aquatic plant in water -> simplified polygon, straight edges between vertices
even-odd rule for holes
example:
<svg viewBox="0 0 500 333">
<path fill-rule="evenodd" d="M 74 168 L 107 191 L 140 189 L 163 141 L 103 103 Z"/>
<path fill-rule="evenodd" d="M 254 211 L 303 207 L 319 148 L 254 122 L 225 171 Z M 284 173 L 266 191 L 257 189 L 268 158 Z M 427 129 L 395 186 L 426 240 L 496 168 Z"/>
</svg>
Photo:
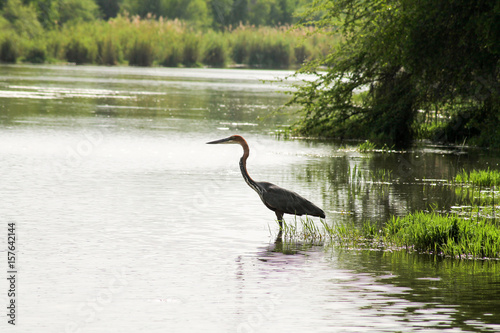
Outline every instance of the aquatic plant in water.
<svg viewBox="0 0 500 333">
<path fill-rule="evenodd" d="M 412 248 L 416 251 L 454 256 L 464 256 L 476 258 L 489 257 L 500 257 L 500 229 L 488 219 L 483 218 L 475 219 L 464 218 L 454 214 L 441 215 L 434 212 L 429 213 L 419 212 L 403 217 L 394 217 L 388 221 L 383 230 L 385 243 L 408 248 Z"/>
<path fill-rule="evenodd" d="M 329 224 L 322 219 L 322 226 L 318 226 L 310 218 L 301 219 L 288 223 L 284 223 L 281 241 L 288 247 L 323 245 L 334 245 L 354 249 L 370 249 L 394 251 L 399 250 L 471 259 L 488 258 L 500 258 L 500 228 L 490 219 L 481 217 L 472 219 L 455 214 L 442 215 L 436 212 L 416 212 L 403 217 L 392 217 L 382 228 L 370 222 L 366 222 L 361 226 L 341 224 Z"/>
<path fill-rule="evenodd" d="M 401 250 L 401 249 L 423 253 L 443 255 L 464 258 L 500 258 L 500 228 L 489 220 L 485 218 L 471 219 L 454 214 L 441 215 L 435 212 L 416 212 L 403 217 L 393 217 L 379 230 L 369 224 L 365 224 L 362 228 L 351 226 L 340 226 L 327 231 L 340 240 L 340 245 L 361 246 L 372 248 L 381 246 L 388 250 Z"/>
<path fill-rule="evenodd" d="M 496 186 L 500 185 L 500 170 L 492 170 L 491 171 L 489 167 L 487 170 L 473 170 L 469 172 L 463 170 L 456 175 L 454 180 L 457 183 L 469 184 L 482 187 L 489 187 Z"/>
<path fill-rule="evenodd" d="M 283 242 L 290 243 L 303 243 L 313 245 L 322 245 L 325 239 L 326 233 L 318 227 L 312 219 L 308 217 L 302 218 L 298 218 L 296 216 L 293 222 L 289 222 L 283 221 L 283 224 L 281 232 L 281 238 Z"/>
</svg>

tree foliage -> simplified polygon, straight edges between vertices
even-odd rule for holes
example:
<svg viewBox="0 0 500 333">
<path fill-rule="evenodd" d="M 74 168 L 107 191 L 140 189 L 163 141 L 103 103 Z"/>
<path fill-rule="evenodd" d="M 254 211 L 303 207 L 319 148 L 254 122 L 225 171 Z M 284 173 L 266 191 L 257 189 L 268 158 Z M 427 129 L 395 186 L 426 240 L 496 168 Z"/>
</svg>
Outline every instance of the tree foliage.
<svg viewBox="0 0 500 333">
<path fill-rule="evenodd" d="M 95 19 L 98 15 L 99 9 L 97 5 L 94 0 L 63 0 L 59 2 L 59 23 L 62 24 L 73 21 L 91 21 Z"/>
<path fill-rule="evenodd" d="M 5 4 L 3 10 L 3 16 L 9 23 L 11 29 L 18 35 L 25 38 L 32 38 L 36 36 L 40 33 L 41 29 L 41 25 L 37 19 L 37 15 L 36 11 L 34 7 L 30 5 L 26 6 L 21 3 L 21 0 L 8 0 Z"/>
<path fill-rule="evenodd" d="M 60 26 L 68 22 L 85 21 L 101 18 L 108 20 L 115 17 L 119 14 L 134 16 L 173 19 L 178 19 L 189 22 L 198 27 L 205 27 L 220 28 L 235 27 L 241 24 L 275 26 L 295 23 L 294 13 L 309 4 L 312 0 L 5 0 L 0 2 L 0 9 L 5 17 L 8 11 L 12 11 L 13 4 L 22 11 L 30 11 L 35 13 L 38 21 L 46 29 L 52 29 Z"/>
<path fill-rule="evenodd" d="M 304 15 L 302 25 L 313 25 L 319 30 L 342 34 L 343 42 L 323 59 L 308 64 L 300 71 L 318 75 L 317 79 L 300 87 L 289 104 L 299 103 L 304 113 L 304 118 L 297 128 L 303 134 L 355 138 L 368 138 L 372 140 L 401 147 L 409 145 L 414 137 L 419 111 L 436 110 L 450 121 L 448 126 L 436 136 L 440 140 L 459 140 L 484 133 L 484 124 L 489 123 L 490 133 L 500 125 L 499 110 L 500 87 L 499 83 L 500 23 L 500 3 L 486 0 L 447 0 L 443 1 L 423 0 L 319 0 Z M 455 137 L 448 136 L 452 132 L 456 133 Z"/>
<path fill-rule="evenodd" d="M 117 16 L 120 10 L 123 0 L 97 0 L 96 2 L 100 9 L 102 14 L 102 17 L 106 20 L 113 18 Z"/>
<path fill-rule="evenodd" d="M 121 10 L 127 12 L 132 15 L 139 15 L 143 18 L 149 14 L 158 17 L 163 17 L 171 19 L 179 19 L 193 22 L 200 26 L 220 28 L 232 26 L 237 26 L 241 23 L 259 26 L 262 25 L 277 25 L 290 24 L 295 21 L 294 14 L 295 11 L 311 1 L 303 0 L 146 0 L 142 1 L 136 0 L 123 0 Z"/>
</svg>

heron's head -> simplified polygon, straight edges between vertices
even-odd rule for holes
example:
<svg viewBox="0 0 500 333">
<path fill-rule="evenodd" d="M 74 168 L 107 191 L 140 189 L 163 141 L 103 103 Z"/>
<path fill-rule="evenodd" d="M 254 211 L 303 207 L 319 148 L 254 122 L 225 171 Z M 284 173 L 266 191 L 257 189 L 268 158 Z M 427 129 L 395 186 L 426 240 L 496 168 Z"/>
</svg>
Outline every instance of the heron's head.
<svg viewBox="0 0 500 333">
<path fill-rule="evenodd" d="M 232 136 L 222 139 L 209 142 L 206 143 L 208 144 L 240 144 L 246 143 L 242 136 L 236 135 L 232 135 Z"/>
</svg>

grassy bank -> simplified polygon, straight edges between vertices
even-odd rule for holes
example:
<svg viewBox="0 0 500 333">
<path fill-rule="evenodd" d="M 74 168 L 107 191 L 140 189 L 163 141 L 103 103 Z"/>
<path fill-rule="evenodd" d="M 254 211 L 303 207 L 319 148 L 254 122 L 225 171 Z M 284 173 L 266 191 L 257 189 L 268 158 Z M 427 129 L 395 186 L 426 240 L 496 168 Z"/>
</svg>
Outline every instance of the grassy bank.
<svg viewBox="0 0 500 333">
<path fill-rule="evenodd" d="M 305 61 L 317 58 L 329 52 L 336 41 L 328 36 L 315 35 L 310 38 L 304 38 L 309 30 L 305 28 L 300 29 L 245 26 L 241 26 L 223 31 L 205 30 L 195 29 L 180 20 L 144 19 L 133 17 L 120 16 L 107 21 L 82 22 L 43 32 L 36 36 L 21 36 L 10 30 L 0 31 L 0 61 L 6 63 L 22 62 L 37 63 L 51 63 L 66 62 L 78 64 L 153 66 L 162 66 L 175 67 L 180 66 L 193 67 L 197 66 L 224 67 L 234 65 L 242 65 L 255 68 L 297 68 Z"/>
<path fill-rule="evenodd" d="M 433 212 L 416 212 L 403 217 L 393 217 L 380 229 L 370 223 L 366 223 L 361 227 L 350 225 L 337 225 L 331 226 L 324 222 L 322 228 L 315 226 L 311 226 L 311 220 L 302 220 L 302 226 L 297 227 L 296 223 L 285 226 L 284 237 L 288 243 L 301 242 L 308 244 L 316 245 L 327 240 L 334 244 L 349 248 L 367 249 L 400 250 L 470 259 L 485 258 L 500 258 L 500 228 L 490 219 L 481 217 L 472 219 L 454 214 L 443 215 Z"/>
<path fill-rule="evenodd" d="M 377 246 L 393 249 L 402 249 L 458 257 L 480 258 L 484 257 L 495 258 L 500 258 L 500 227 L 497 221 L 497 210 L 494 187 L 500 185 L 500 172 L 495 170 L 483 170 L 461 171 L 455 176 L 451 183 L 455 188 L 457 200 L 468 203 L 464 206 L 454 206 L 450 214 L 442 214 L 435 212 L 415 212 L 403 217 L 394 217 L 387 221 L 382 228 L 378 229 L 367 223 L 361 228 L 341 226 L 328 230 L 331 237 L 336 239 L 342 244 Z"/>
<path fill-rule="evenodd" d="M 395 217 L 388 221 L 382 230 L 383 238 L 384 243 L 399 247 L 410 248 L 420 252 L 432 253 L 453 256 L 463 256 L 477 258 L 487 257 L 491 258 L 496 257 L 500 257 L 500 228 L 489 219 L 481 217 L 477 219 L 471 219 L 453 214 L 446 215 L 442 215 L 435 213 L 429 213 L 419 212 L 403 217 Z"/>
<path fill-rule="evenodd" d="M 288 238 L 289 243 L 298 240 L 309 244 L 330 243 L 346 248 L 387 250 L 394 251 L 398 250 L 472 259 L 483 258 L 500 258 L 500 230 L 498 196 L 494 187 L 500 183 L 500 172 L 488 169 L 484 170 L 460 171 L 449 184 L 455 192 L 457 203 L 448 213 L 433 211 L 417 211 L 404 216 L 394 216 L 383 223 L 366 222 L 361 226 L 341 224 L 329 224 L 322 220 L 322 226 L 316 226 L 308 219 L 302 220 L 302 225 L 293 224 L 285 226 L 284 233 Z M 349 171 L 349 181 L 370 180 L 371 175 L 364 177 L 355 169 Z M 391 174 L 381 173 L 376 179 L 384 179 L 391 180 Z"/>
</svg>

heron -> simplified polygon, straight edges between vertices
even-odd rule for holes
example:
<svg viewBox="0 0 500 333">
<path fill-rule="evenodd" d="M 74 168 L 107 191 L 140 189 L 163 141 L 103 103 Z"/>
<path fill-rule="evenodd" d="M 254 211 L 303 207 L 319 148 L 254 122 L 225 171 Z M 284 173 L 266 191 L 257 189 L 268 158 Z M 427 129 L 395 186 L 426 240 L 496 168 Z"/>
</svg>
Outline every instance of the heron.
<svg viewBox="0 0 500 333">
<path fill-rule="evenodd" d="M 242 146 L 243 150 L 243 154 L 240 160 L 239 164 L 242 175 L 246 183 L 254 190 L 255 190 L 266 207 L 275 212 L 281 231 L 283 226 L 283 215 L 288 214 L 301 216 L 304 215 L 326 218 L 324 211 L 308 200 L 294 192 L 280 187 L 274 184 L 267 182 L 257 182 L 252 179 L 247 172 L 246 163 L 249 156 L 249 147 L 245 139 L 239 135 L 233 135 L 223 139 L 207 142 L 207 144 L 238 144 Z"/>
</svg>

